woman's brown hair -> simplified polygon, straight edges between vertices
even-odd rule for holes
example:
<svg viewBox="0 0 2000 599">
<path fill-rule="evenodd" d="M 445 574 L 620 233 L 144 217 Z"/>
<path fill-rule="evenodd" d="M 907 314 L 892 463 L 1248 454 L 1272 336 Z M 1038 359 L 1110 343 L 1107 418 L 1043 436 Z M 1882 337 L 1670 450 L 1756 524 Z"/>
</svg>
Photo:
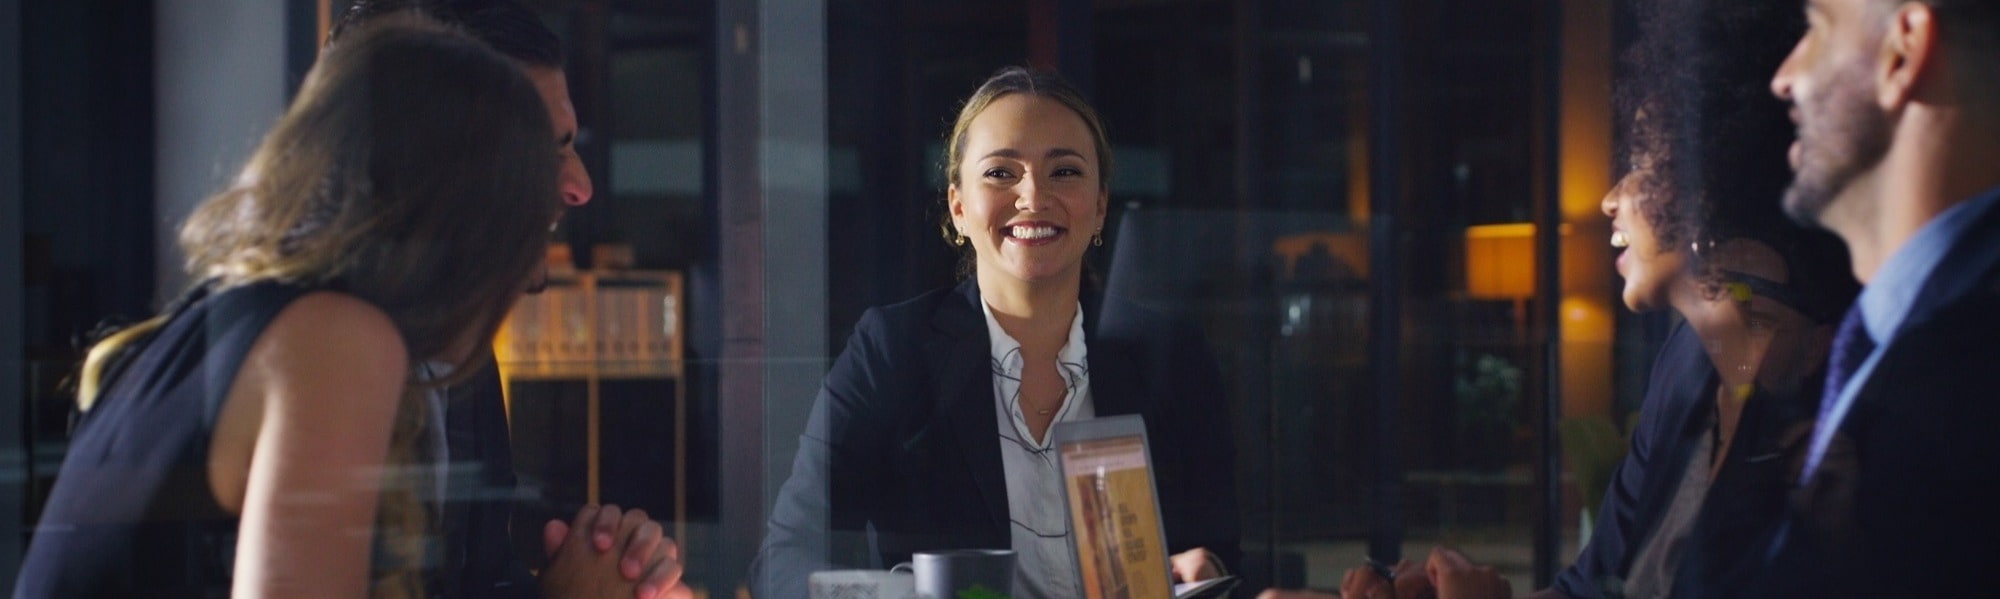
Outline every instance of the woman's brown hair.
<svg viewBox="0 0 2000 599">
<path fill-rule="evenodd" d="M 379 307 L 397 327 L 412 363 L 391 439 L 391 465 L 415 462 L 415 438 L 423 428 L 422 394 L 475 372 L 490 355 L 475 343 L 490 339 L 539 263 L 550 226 L 559 211 L 556 147 L 541 99 L 518 66 L 469 37 L 413 16 L 386 19 L 348 37 L 319 58 L 290 107 L 248 160 L 232 186 L 203 202 L 185 222 L 179 234 L 188 272 L 212 292 L 268 280 L 349 294 Z M 416 573 L 426 522 L 412 485 L 385 480 L 377 535 L 387 566 L 378 566 L 377 595 L 421 595 Z M 101 389 L 106 364 L 125 348 L 138 346 L 168 315 L 163 315 L 102 340 L 90 350 L 79 385 L 79 403 L 87 408 Z M 443 380 L 419 380 L 420 364 L 467 347 L 472 349 Z"/>
</svg>

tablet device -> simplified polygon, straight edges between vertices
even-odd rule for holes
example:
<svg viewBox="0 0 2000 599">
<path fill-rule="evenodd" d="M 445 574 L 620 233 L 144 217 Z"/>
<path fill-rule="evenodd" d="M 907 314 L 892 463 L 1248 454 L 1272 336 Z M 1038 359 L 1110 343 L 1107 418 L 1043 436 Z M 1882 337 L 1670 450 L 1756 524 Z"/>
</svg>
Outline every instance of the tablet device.
<svg viewBox="0 0 2000 599">
<path fill-rule="evenodd" d="M 1058 423 L 1051 431 L 1065 488 L 1064 495 L 1076 550 L 1078 577 L 1087 599 L 1186 599 L 1221 596 L 1236 585 L 1234 576 L 1173 586 L 1143 419 L 1135 414 Z"/>
</svg>

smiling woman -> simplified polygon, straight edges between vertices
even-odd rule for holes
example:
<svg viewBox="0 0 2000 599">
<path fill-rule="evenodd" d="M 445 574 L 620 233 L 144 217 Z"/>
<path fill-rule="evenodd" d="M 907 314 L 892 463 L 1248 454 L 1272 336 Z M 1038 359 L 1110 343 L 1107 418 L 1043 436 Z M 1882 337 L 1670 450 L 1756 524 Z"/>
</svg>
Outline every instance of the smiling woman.
<svg viewBox="0 0 2000 599">
<path fill-rule="evenodd" d="M 1054 100 L 1028 94 L 1012 94 L 991 103 L 966 129 L 963 140 L 967 158 L 957 168 L 947 194 L 948 213 L 954 230 L 965 239 L 975 259 L 975 273 L 987 297 L 1010 304 L 1035 303 L 1031 296 L 1074 297 L 1081 278 L 1082 257 L 1092 242 L 1100 243 L 1108 193 L 1102 185 L 1088 127 L 1078 115 Z"/>
<path fill-rule="evenodd" d="M 942 169 L 947 186 L 946 213 L 940 228 L 948 241 L 961 248 L 961 275 L 973 274 L 980 258 L 963 221 L 965 199 L 1000 201 L 1007 197 L 1038 202 L 1037 209 L 1048 210 L 1047 197 L 1037 194 L 1058 194 L 1066 201 L 1082 202 L 1079 197 L 1095 201 L 1094 229 L 1088 239 L 1100 246 L 1112 161 L 1109 142 L 1096 111 L 1065 83 L 1049 74 L 1009 67 L 994 75 L 965 102 L 947 139 Z M 1053 233 L 1068 233 L 1056 225 L 1044 225 L 1023 234 L 1038 240 Z M 1043 178 L 1024 186 L 1019 184 L 1024 175 Z M 1038 156 L 1022 144 L 1040 144 Z M 1041 165 L 1033 174 L 1025 172 L 1030 163 Z M 1044 188 L 1040 185 L 1054 183 L 1057 187 Z"/>
<path fill-rule="evenodd" d="M 1559 575 L 1553 590 L 1572 597 L 1621 592 L 1627 596 L 1712 596 L 1729 592 L 1755 567 L 1754 553 L 1765 547 L 1786 490 L 1790 432 L 1812 417 L 1832 323 L 1857 291 L 1838 241 L 1788 222 L 1777 202 L 1789 175 L 1784 156 L 1793 131 L 1782 104 L 1765 99 L 1764 82 L 1784 57 L 1799 28 L 1795 9 L 1781 4 L 1674 0 L 1640 3 L 1642 32 L 1625 58 L 1630 76 L 1616 88 L 1615 101 L 1626 126 L 1626 176 L 1602 203 L 1612 222 L 1625 301 L 1635 311 L 1670 309 L 1685 318 L 1660 353 L 1628 455 L 1607 490 L 1594 537 L 1576 564 Z"/>
<path fill-rule="evenodd" d="M 1238 516 L 1231 486 L 1233 454 L 1220 373 L 1204 342 L 1190 325 L 1083 287 L 1083 258 L 1101 238 L 1108 196 L 1109 145 L 1093 109 L 1055 75 L 1009 67 L 990 78 L 964 105 L 946 142 L 945 237 L 960 250 L 968 281 L 897 304 L 868 310 L 824 381 L 800 444 L 792 475 L 781 490 L 754 571 L 757 597 L 797 597 L 811 571 L 835 568 L 880 567 L 908 560 L 916 550 L 1010 548 L 1017 554 L 1013 597 L 1079 597 L 1080 589 L 1059 473 L 1048 452 L 1054 423 L 1140 413 L 1153 440 L 1152 455 L 1175 573 L 1183 582 L 1214 578 L 1238 557 Z"/>
<path fill-rule="evenodd" d="M 1751 576 L 1770 540 L 1787 491 L 1793 434 L 1813 417 L 1833 320 L 1856 294 L 1844 254 L 1833 239 L 1787 222 L 1777 202 L 1788 176 L 1783 157 L 1792 132 L 1782 105 L 1764 98 L 1762 81 L 1779 65 L 1798 27 L 1793 9 L 1780 3 L 1725 0 L 1652 0 L 1632 3 L 1640 18 L 1640 36 L 1625 55 L 1628 76 L 1616 86 L 1615 99 L 1624 126 L 1626 174 L 1602 200 L 1627 306 L 1637 312 L 1671 310 L 1683 318 L 1657 355 L 1627 453 L 1612 475 L 1590 537 L 1576 561 L 1535 597 L 1623 597 L 1726 596 Z M 1504 598 L 1497 574 L 1441 547 L 1428 560 L 1429 577 L 1394 577 L 1395 591 L 1436 583 L 1440 597 Z M 1356 567 L 1349 575 L 1344 595 L 1365 596 L 1392 584 Z"/>
</svg>

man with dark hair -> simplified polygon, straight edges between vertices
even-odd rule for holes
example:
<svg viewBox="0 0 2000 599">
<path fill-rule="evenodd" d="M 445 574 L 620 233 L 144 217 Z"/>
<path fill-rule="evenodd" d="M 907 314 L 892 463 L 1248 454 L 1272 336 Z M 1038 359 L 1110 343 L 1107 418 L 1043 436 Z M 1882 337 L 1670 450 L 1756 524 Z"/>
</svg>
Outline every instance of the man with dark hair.
<svg viewBox="0 0 2000 599">
<path fill-rule="evenodd" d="M 516 61 L 541 93 L 549 110 L 550 119 L 555 125 L 558 150 L 563 158 L 559 182 L 564 203 L 569 206 L 582 206 L 591 199 L 593 190 L 590 178 L 575 150 L 578 125 L 567 87 L 561 41 L 532 11 L 512 0 L 356 0 L 329 29 L 328 44 L 337 43 L 345 31 L 361 25 L 382 14 L 406 10 L 415 10 L 433 19 L 459 28 Z"/>
<path fill-rule="evenodd" d="M 1769 596 L 1966 596 L 1992 594 L 1995 583 L 1980 574 L 2000 561 L 2000 513 L 1993 491 L 2000 488 L 2000 394 L 1990 386 L 2000 363 L 2000 210 L 2000 81 L 2000 3 L 1993 0 L 1806 0 L 1808 28 L 1770 84 L 1775 95 L 1791 104 L 1798 138 L 1789 150 L 1795 177 L 1782 202 L 1793 218 L 1827 228 L 1846 241 L 1863 291 L 1836 334 L 1817 423 L 1807 442 L 1786 534 L 1773 548 Z"/>
<path fill-rule="evenodd" d="M 444 402 L 446 446 L 442 457 L 454 465 L 447 483 L 447 503 L 439 508 L 440 549 L 429 592 L 441 597 L 531 597 L 540 592 L 557 597 L 634 596 L 638 599 L 692 597 L 680 579 L 679 548 L 643 510 L 620 511 L 616 506 L 587 506 L 573 522 L 549 520 L 541 536 L 551 564 L 537 583 L 514 553 L 509 531 L 517 496 L 507 419 L 497 374 L 490 367 L 466 383 L 453 386 Z M 329 30 L 328 45 L 338 44 L 343 35 L 385 14 L 412 11 L 457 28 L 516 61 L 541 95 L 554 128 L 553 140 L 560 159 L 559 188 L 565 206 L 582 206 L 591 199 L 593 185 L 574 147 L 579 125 L 568 93 L 560 39 L 531 10 L 513 0 L 355 0 Z M 590 571 L 583 565 L 591 560 L 563 558 L 571 552 L 619 550 L 618 573 Z M 571 547 L 563 542 L 571 527 L 590 527 L 593 547 Z M 635 584 L 632 592 L 606 594 Z"/>
</svg>

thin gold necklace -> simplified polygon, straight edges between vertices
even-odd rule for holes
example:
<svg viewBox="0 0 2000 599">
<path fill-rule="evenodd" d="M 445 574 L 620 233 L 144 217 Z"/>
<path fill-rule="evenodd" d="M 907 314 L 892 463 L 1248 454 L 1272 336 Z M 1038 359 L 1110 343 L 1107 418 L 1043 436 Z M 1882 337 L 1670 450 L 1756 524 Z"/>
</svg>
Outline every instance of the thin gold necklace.
<svg viewBox="0 0 2000 599">
<path fill-rule="evenodd" d="M 1061 400 L 1059 395 L 1056 404 L 1044 409 L 1034 409 L 1035 414 L 1044 416 L 1052 414 L 1060 405 Z M 1022 396 L 1024 404 L 1027 396 L 1024 392 Z"/>
</svg>

